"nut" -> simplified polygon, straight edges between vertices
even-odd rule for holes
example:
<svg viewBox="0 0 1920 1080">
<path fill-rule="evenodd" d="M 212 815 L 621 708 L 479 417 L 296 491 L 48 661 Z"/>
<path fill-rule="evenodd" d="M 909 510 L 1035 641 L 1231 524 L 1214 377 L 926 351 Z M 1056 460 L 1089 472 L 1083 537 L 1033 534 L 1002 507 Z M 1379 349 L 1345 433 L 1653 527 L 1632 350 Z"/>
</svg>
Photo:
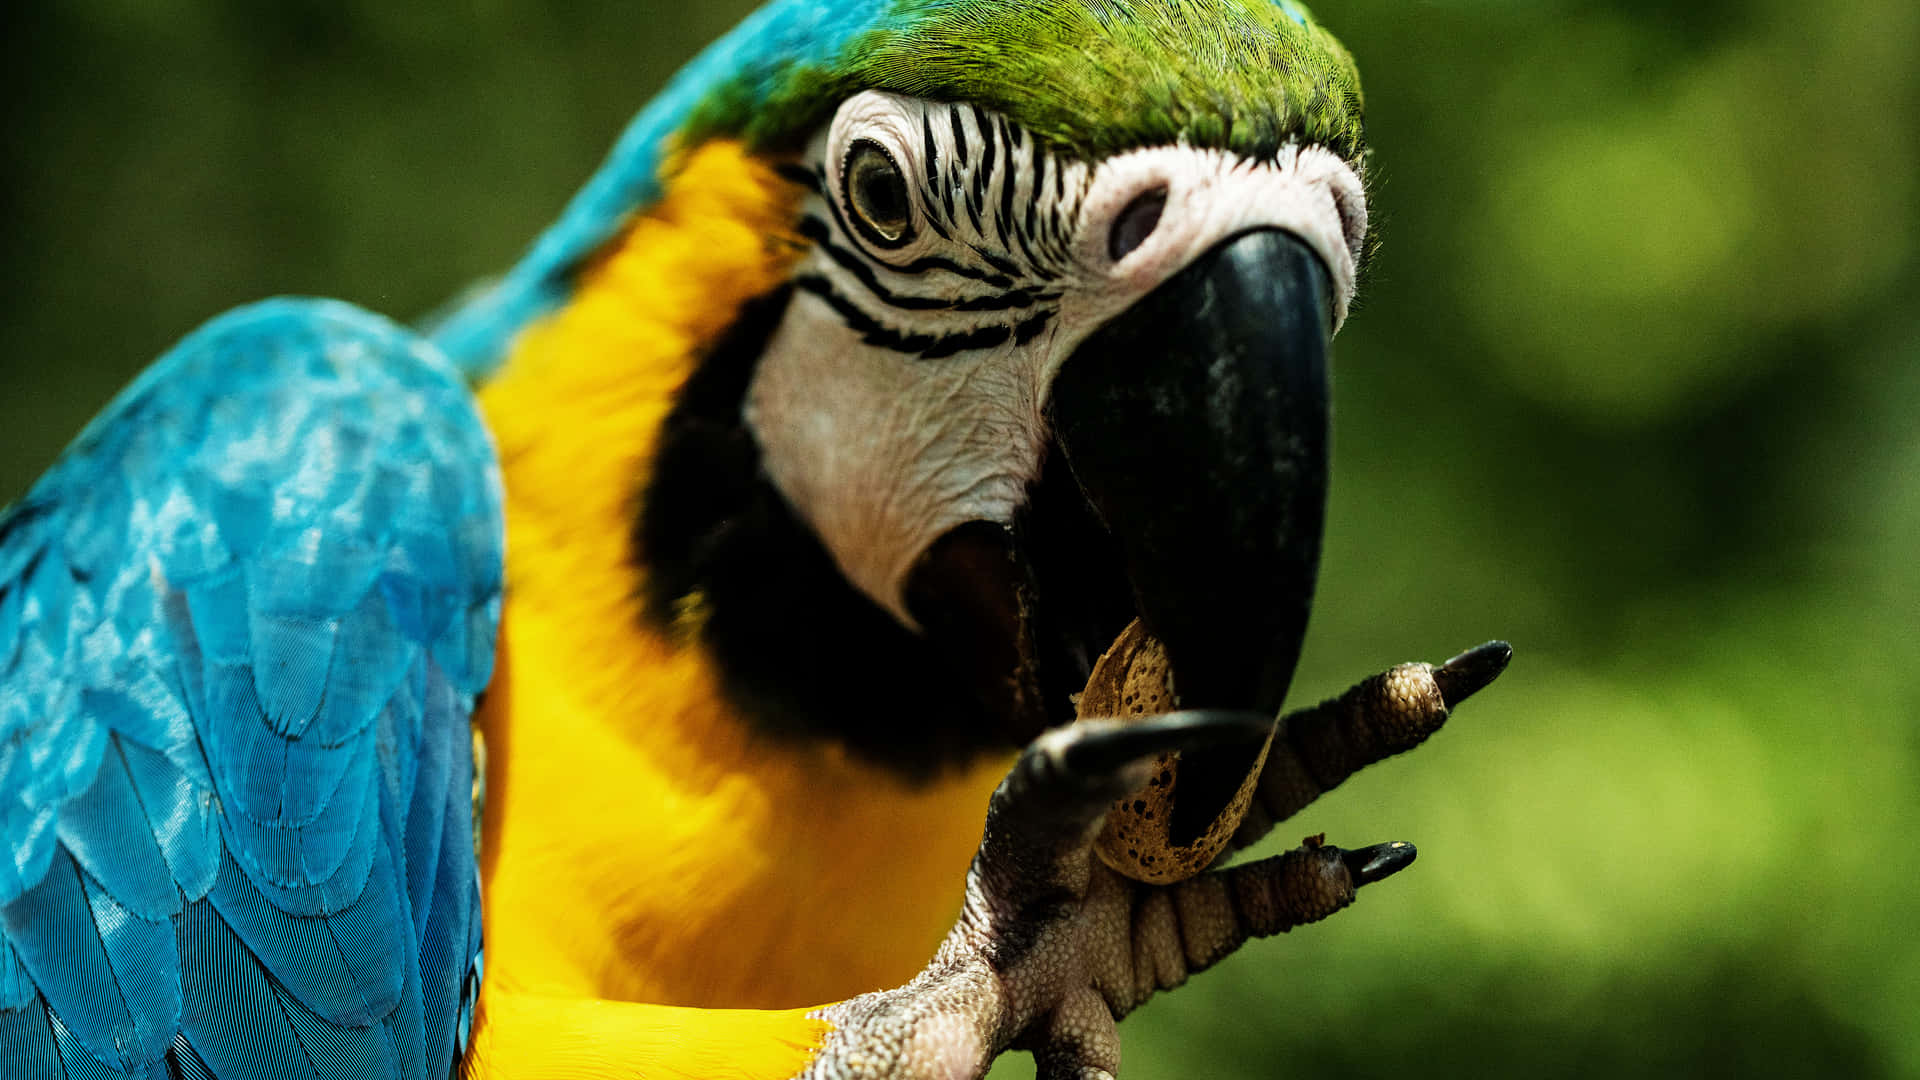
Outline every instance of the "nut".
<svg viewBox="0 0 1920 1080">
<path fill-rule="evenodd" d="M 1209 867 L 1225 849 L 1247 812 L 1272 741 L 1271 729 L 1235 792 L 1216 819 L 1191 843 L 1176 846 L 1170 838 L 1173 806 L 1180 795 L 1179 753 L 1161 754 L 1146 785 L 1115 803 L 1094 845 L 1105 864 L 1129 878 L 1152 884 L 1166 884 L 1190 878 Z M 1125 629 L 1095 665 L 1077 707 L 1079 719 L 1106 718 L 1139 719 L 1179 709 L 1172 672 L 1164 647 L 1137 619 Z"/>
</svg>

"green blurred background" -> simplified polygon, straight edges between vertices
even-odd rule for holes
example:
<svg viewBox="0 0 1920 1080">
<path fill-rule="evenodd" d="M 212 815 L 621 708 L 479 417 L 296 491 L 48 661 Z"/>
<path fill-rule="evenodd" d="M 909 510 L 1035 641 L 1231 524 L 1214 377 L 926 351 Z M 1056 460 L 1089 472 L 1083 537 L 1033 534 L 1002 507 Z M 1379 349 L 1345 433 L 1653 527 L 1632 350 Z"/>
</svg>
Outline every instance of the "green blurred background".
<svg viewBox="0 0 1920 1080">
<path fill-rule="evenodd" d="M 1511 672 L 1419 753 L 1358 778 L 1286 828 L 1285 844 L 1324 829 L 1336 842 L 1417 841 L 1421 863 L 1328 924 L 1255 946 L 1124 1024 L 1130 1076 L 1920 1076 L 1920 683 L 1910 675 L 1920 643 L 1920 6 L 1911 1 L 1321 0 L 1316 9 L 1358 55 L 1367 84 L 1382 251 L 1366 298 L 1339 342 L 1335 481 L 1323 585 L 1298 696 L 1311 700 L 1403 658 L 1435 659 L 1494 635 L 1516 643 Z M 734 20 L 747 4 L 436 2 L 159 3 L 148 0 L 9 5 L 4 19 L 6 278 L 0 308 L 0 499 L 14 497 L 118 386 L 184 330 L 231 304 L 273 293 L 331 294 L 407 318 L 515 257 L 674 65 Z"/>
</svg>

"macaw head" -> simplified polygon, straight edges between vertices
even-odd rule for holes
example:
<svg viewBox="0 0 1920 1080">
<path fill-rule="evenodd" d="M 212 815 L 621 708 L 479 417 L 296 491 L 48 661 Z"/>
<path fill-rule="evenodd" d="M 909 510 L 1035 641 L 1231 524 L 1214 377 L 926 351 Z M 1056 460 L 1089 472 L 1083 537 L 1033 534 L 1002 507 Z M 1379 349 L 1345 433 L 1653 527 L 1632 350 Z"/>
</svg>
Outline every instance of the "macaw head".
<svg viewBox="0 0 1920 1080">
<path fill-rule="evenodd" d="M 1326 484 L 1328 343 L 1349 309 L 1368 231 L 1360 89 L 1348 53 L 1291 0 L 876 0 L 839 4 L 777 0 L 693 63 L 637 122 L 566 216 L 494 292 L 439 330 L 441 344 L 466 361 L 496 355 L 515 328 L 564 300 L 570 276 L 631 214 L 655 200 L 675 154 L 714 138 L 735 139 L 771 159 L 800 191 L 793 228 L 803 247 L 781 287 L 747 303 L 688 380 L 659 439 L 633 532 L 652 608 L 665 615 L 699 602 L 702 636 L 747 704 L 774 728 L 835 734 L 860 753 L 922 771 L 981 749 L 1015 745 L 1067 719 L 1093 659 L 1137 615 L 1167 644 L 1183 705 L 1277 710 L 1293 673 L 1314 589 Z"/>
</svg>

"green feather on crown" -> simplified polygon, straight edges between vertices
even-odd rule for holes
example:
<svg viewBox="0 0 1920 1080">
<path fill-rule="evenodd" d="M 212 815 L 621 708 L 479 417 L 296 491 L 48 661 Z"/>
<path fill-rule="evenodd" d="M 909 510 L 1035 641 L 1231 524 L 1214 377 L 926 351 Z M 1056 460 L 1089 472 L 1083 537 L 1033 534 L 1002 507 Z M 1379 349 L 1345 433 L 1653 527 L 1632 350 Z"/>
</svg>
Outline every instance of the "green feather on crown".
<svg viewBox="0 0 1920 1080">
<path fill-rule="evenodd" d="M 759 146 L 791 143 L 808 135 L 837 101 L 860 89 L 878 89 L 939 100 L 966 101 L 1003 113 L 1046 142 L 1093 160 L 1139 146 L 1184 142 L 1264 159 L 1288 143 L 1320 143 L 1356 164 L 1364 154 L 1363 103 L 1357 68 L 1344 47 L 1296 4 L 1259 0 L 906 0 L 850 41 L 832 66 L 794 65 L 767 83 L 722 85 L 696 108 L 685 133 L 689 139 L 735 131 Z"/>
</svg>

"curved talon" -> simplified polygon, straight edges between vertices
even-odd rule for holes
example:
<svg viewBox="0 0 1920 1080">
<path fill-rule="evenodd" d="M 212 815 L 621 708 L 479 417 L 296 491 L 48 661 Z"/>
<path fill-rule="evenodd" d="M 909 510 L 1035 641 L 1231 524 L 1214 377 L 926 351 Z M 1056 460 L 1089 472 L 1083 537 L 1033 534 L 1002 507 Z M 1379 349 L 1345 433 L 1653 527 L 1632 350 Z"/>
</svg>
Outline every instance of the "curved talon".
<svg viewBox="0 0 1920 1080">
<path fill-rule="evenodd" d="M 1512 647 L 1505 641 L 1493 640 L 1464 651 L 1446 661 L 1432 672 L 1446 708 L 1451 709 L 1491 683 L 1504 671 L 1512 657 Z"/>
<path fill-rule="evenodd" d="M 1096 729 L 1063 749 L 1064 763 L 1073 770 L 1088 773 L 1112 773 L 1143 757 L 1167 752 L 1244 743 L 1262 743 L 1275 722 L 1272 717 L 1256 712 L 1237 710 L 1197 709 L 1165 713 L 1109 730 Z"/>
<path fill-rule="evenodd" d="M 1186 710 L 1159 715 L 1138 722 L 1096 721 L 1050 731 L 1029 745 L 994 795 L 989 807 L 987 836 L 981 852 L 1007 864 L 1037 866 L 1067 857 L 1085 841 L 1082 831 L 1097 824 L 1115 800 L 1145 782 L 1154 761 L 1162 754 L 1196 748 L 1261 742 L 1275 721 L 1258 713 L 1229 710 Z M 1051 874 L 1039 874 L 1035 880 L 1050 880 Z"/>
<path fill-rule="evenodd" d="M 1312 707 L 1286 714 L 1259 781 L 1258 796 L 1228 850 L 1243 848 L 1262 839 L 1274 824 L 1285 820 L 1360 769 L 1414 747 L 1438 730 L 1460 703 L 1492 682 L 1504 671 L 1513 653 L 1510 644 L 1496 640 L 1468 649 L 1438 666 L 1422 663 L 1402 664 L 1358 683 L 1340 695 Z"/>
<path fill-rule="evenodd" d="M 1134 891 L 1094 890 L 1092 905 L 1108 902 L 1123 929 L 1112 938 L 1093 944 L 1095 980 L 1116 1017 L 1131 1011 L 1155 993 L 1182 985 L 1190 975 L 1210 967 L 1252 938 L 1273 936 L 1329 917 L 1353 903 L 1360 888 L 1387 878 L 1415 861 L 1413 845 L 1396 841 L 1347 851 L 1314 837 L 1298 848 L 1273 857 L 1203 874 L 1169 886 Z"/>
<path fill-rule="evenodd" d="M 1353 878 L 1356 887 L 1384 880 L 1411 865 L 1417 857 L 1417 849 L 1408 842 L 1396 841 L 1343 852 L 1342 859 Z"/>
</svg>

